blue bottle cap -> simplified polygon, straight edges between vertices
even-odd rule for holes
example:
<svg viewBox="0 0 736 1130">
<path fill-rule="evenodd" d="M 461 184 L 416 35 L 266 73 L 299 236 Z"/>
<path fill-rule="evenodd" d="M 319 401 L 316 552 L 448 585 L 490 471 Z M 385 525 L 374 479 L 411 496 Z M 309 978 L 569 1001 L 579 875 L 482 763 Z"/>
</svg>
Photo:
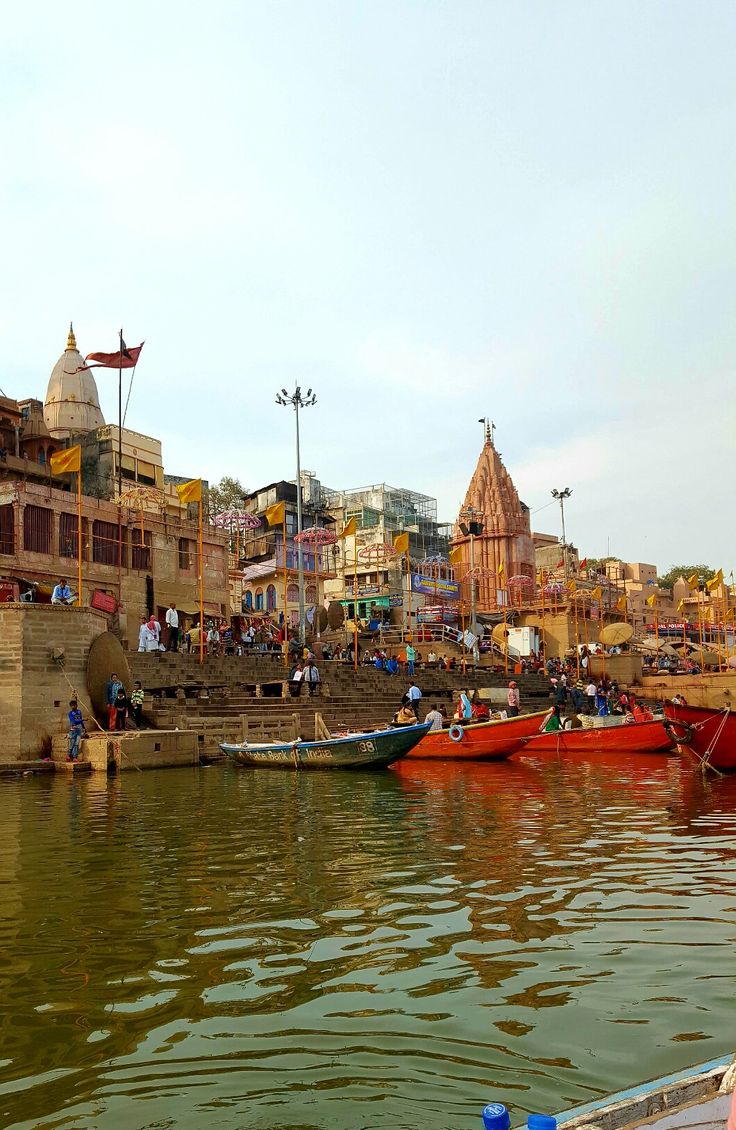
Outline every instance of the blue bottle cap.
<svg viewBox="0 0 736 1130">
<path fill-rule="evenodd" d="M 529 1115 L 527 1121 L 527 1130 L 557 1130 L 557 1119 L 553 1116 L 535 1113 Z"/>
<path fill-rule="evenodd" d="M 502 1103 L 490 1103 L 484 1107 L 482 1114 L 484 1130 L 509 1130 L 510 1124 L 510 1117 L 507 1109 Z"/>
</svg>

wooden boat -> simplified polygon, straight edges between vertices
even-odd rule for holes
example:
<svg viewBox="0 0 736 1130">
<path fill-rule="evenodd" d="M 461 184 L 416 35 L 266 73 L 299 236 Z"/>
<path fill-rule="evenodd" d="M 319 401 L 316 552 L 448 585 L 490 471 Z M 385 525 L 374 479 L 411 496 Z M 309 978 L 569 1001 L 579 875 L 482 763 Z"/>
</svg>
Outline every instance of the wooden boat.
<svg viewBox="0 0 736 1130">
<path fill-rule="evenodd" d="M 221 743 L 220 748 L 227 756 L 240 764 L 295 769 L 344 768 L 383 768 L 405 756 L 428 732 L 429 724 L 422 724 L 361 733 L 315 741 L 274 742 L 253 744 L 246 742 L 241 744 Z"/>
<path fill-rule="evenodd" d="M 682 752 L 687 752 L 695 756 L 701 764 L 720 770 L 736 770 L 736 712 L 728 706 L 718 709 L 696 706 L 668 704 L 664 708 L 676 741 Z"/>
<path fill-rule="evenodd" d="M 601 1098 L 587 1104 L 559 1113 L 557 1117 L 559 1130 L 580 1130 L 584 1127 L 594 1126 L 603 1130 L 623 1130 L 644 1125 L 654 1130 L 660 1125 L 670 1130 L 724 1126 L 733 1101 L 734 1071 L 729 1055 Z"/>
<path fill-rule="evenodd" d="M 477 760 L 504 760 L 521 748 L 525 738 L 538 732 L 541 723 L 549 711 L 540 712 L 485 722 L 464 724 L 456 723 L 448 729 L 430 731 L 408 754 L 409 759 L 422 758 Z"/>
<path fill-rule="evenodd" d="M 538 733 L 523 742 L 523 753 L 549 753 L 555 755 L 562 753 L 591 753 L 604 752 L 627 753 L 664 753 L 674 748 L 675 743 L 663 720 L 659 719 L 627 723 L 622 716 L 620 722 L 599 727 L 583 728 Z"/>
</svg>

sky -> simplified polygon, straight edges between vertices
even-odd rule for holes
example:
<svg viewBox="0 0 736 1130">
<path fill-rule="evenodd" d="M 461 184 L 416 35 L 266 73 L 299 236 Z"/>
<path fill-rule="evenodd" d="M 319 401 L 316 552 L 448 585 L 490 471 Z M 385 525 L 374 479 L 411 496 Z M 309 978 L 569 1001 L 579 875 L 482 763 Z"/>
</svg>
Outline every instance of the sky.
<svg viewBox="0 0 736 1130">
<path fill-rule="evenodd" d="M 324 0 L 99 4 L 35 2 L 6 9 L 0 34 L 0 247 L 0 385 L 7 396 L 42 396 L 72 319 L 81 351 L 113 350 L 121 325 L 129 345 L 145 340 L 125 424 L 163 440 L 166 472 L 211 480 L 233 474 L 249 489 L 294 475 L 294 413 L 274 404 L 278 388 L 314 387 L 319 401 L 302 416 L 302 465 L 333 489 L 386 482 L 438 497 L 440 520 L 455 519 L 482 443 L 481 416 L 493 418 L 499 450 L 538 531 L 561 532 L 551 488 L 572 488 L 566 511 L 567 535 L 588 558 L 611 554 L 660 566 L 697 562 L 736 568 L 733 519 L 735 356 L 736 8 L 730 0 L 455 0 Z M 117 377 L 103 373 L 97 380 L 106 420 L 117 420 Z"/>
</svg>

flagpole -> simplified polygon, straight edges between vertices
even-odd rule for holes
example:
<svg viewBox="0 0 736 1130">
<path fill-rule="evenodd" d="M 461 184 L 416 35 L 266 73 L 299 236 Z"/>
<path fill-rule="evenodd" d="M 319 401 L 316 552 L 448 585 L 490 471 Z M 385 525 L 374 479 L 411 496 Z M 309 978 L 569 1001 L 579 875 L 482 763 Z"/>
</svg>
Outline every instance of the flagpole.
<svg viewBox="0 0 736 1130">
<path fill-rule="evenodd" d="M 575 600 L 575 622 L 576 666 L 576 677 L 580 679 L 580 660 L 579 637 L 578 603 Z"/>
<path fill-rule="evenodd" d="M 283 532 L 283 574 L 284 596 L 284 621 L 282 637 L 283 665 L 288 667 L 288 601 L 287 597 L 288 589 L 287 547 L 286 507 L 284 503 Z"/>
<path fill-rule="evenodd" d="M 123 348 L 123 332 L 121 327 L 119 334 L 119 364 L 118 371 L 119 375 L 118 392 L 119 425 L 118 440 L 118 574 L 118 604 L 122 604 L 122 370 Z"/>
<path fill-rule="evenodd" d="M 357 567 L 357 522 L 356 529 L 353 535 L 354 543 L 354 565 L 353 588 L 354 607 L 353 618 L 353 635 L 354 657 L 353 661 L 354 671 L 357 672 L 358 662 L 358 590 Z"/>
<path fill-rule="evenodd" d="M 80 464 L 77 473 L 77 522 L 78 544 L 78 596 L 77 601 L 78 607 L 82 608 L 82 555 L 83 551 L 82 540 L 82 501 L 81 478 L 81 452 L 80 455 Z"/>
<path fill-rule="evenodd" d="M 412 612 L 411 595 L 411 575 L 410 552 L 407 544 L 406 558 L 407 592 L 407 626 L 410 643 L 412 639 L 412 631 L 411 616 Z"/>
<path fill-rule="evenodd" d="M 200 482 L 200 491 L 198 505 L 198 545 L 199 567 L 199 600 L 200 622 L 199 645 L 199 662 L 203 665 L 204 653 L 204 617 L 203 613 L 204 603 L 203 546 L 203 532 L 202 509 L 203 505 Z"/>
</svg>

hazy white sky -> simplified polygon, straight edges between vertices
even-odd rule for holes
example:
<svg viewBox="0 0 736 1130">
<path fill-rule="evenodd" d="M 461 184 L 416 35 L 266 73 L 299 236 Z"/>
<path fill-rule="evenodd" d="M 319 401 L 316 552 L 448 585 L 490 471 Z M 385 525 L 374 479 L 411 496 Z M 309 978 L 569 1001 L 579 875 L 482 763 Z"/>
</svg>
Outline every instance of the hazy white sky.
<svg viewBox="0 0 736 1130">
<path fill-rule="evenodd" d="M 549 488 L 571 486 L 567 533 L 588 557 L 610 552 L 667 566 L 691 558 L 733 569 L 734 393 L 736 9 L 731 0 L 530 0 L 434 2 L 130 2 L 123 5 L 38 2 L 5 9 L 0 34 L 0 236 L 2 248 L 0 384 L 9 396 L 42 395 L 72 317 L 82 351 L 112 350 L 121 324 L 131 345 L 145 338 L 127 425 L 162 438 L 167 471 L 212 479 L 234 473 L 250 488 L 293 473 L 293 417 L 273 403 L 277 388 L 312 384 L 320 399 L 303 419 L 303 463 L 333 488 L 385 481 L 438 496 L 441 518 L 455 518 L 482 439 L 478 416 L 494 417 L 499 448 L 538 529 L 559 532 Z M 116 418 L 116 377 L 102 373 L 98 380 L 105 418 Z"/>
</svg>

